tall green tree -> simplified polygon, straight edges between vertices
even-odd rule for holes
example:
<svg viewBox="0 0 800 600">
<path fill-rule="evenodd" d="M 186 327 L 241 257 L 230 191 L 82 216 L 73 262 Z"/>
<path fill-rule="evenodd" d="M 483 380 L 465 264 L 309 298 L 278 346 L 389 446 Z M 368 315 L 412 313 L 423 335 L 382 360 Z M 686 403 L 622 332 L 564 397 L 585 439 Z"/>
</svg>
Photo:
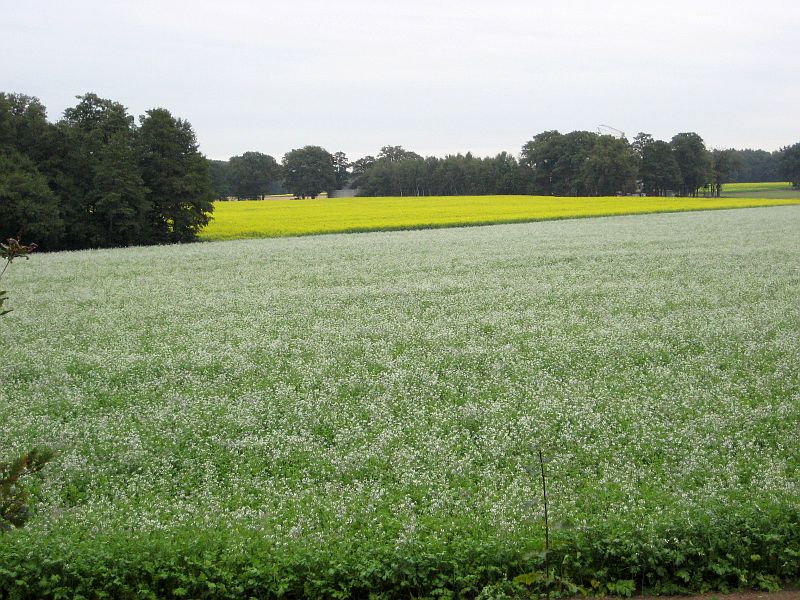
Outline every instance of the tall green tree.
<svg viewBox="0 0 800 600">
<path fill-rule="evenodd" d="M 781 149 L 780 164 L 780 173 L 785 179 L 791 182 L 794 188 L 800 188 L 800 142 L 792 146 Z"/>
<path fill-rule="evenodd" d="M 639 177 L 642 182 L 644 193 L 649 196 L 662 196 L 671 190 L 678 190 L 682 184 L 680 169 L 673 153 L 672 146 L 667 142 L 660 140 L 655 140 L 642 147 L 639 168 Z"/>
<path fill-rule="evenodd" d="M 593 193 L 588 187 L 584 175 L 584 166 L 600 136 L 594 132 L 584 131 L 574 131 L 563 135 L 562 155 L 556 165 L 556 179 L 558 183 L 555 191 L 557 195 L 574 196 L 583 196 Z"/>
<path fill-rule="evenodd" d="M 764 182 L 781 181 L 781 176 L 779 171 L 780 151 L 770 152 L 762 150 L 745 149 L 743 150 L 734 150 L 737 160 L 735 169 L 732 175 L 733 181 L 748 182 Z"/>
<path fill-rule="evenodd" d="M 723 184 L 733 181 L 733 175 L 736 171 L 739 163 L 739 158 L 734 149 L 721 150 L 715 149 L 711 152 L 712 164 L 712 179 L 711 183 L 713 196 L 720 197 Z"/>
<path fill-rule="evenodd" d="M 542 132 L 536 135 L 522 147 L 520 163 L 528 169 L 528 178 L 531 186 L 529 192 L 534 194 L 553 195 L 558 184 L 558 180 L 556 172 L 556 166 L 562 155 L 563 134 L 556 130 Z"/>
<path fill-rule="evenodd" d="M 332 155 L 319 146 L 306 146 L 289 152 L 283 157 L 283 170 L 286 186 L 292 193 L 299 197 L 315 197 L 324 191 L 332 191 L 336 185 L 336 177 Z"/>
<path fill-rule="evenodd" d="M 352 184 L 354 188 L 362 188 L 369 172 L 376 162 L 377 159 L 373 155 L 369 155 L 354 161 L 350 164 L 351 173 L 353 178 Z"/>
<path fill-rule="evenodd" d="M 603 135 L 598 137 L 582 166 L 582 173 L 585 189 L 589 195 L 607 196 L 632 192 L 636 186 L 637 164 L 636 156 L 628 141 L 624 138 L 618 138 L 608 135 Z"/>
<path fill-rule="evenodd" d="M 57 249 L 64 232 L 64 223 L 60 216 L 59 199 L 51 188 L 47 170 L 55 151 L 54 141 L 55 129 L 47 120 L 45 107 L 35 98 L 21 94 L 8 94 L 0 92 L 0 239 L 22 236 L 26 239 L 35 240 L 44 249 Z"/>
<path fill-rule="evenodd" d="M 414 152 L 406 150 L 401 146 L 394 146 L 389 145 L 382 147 L 377 159 L 389 162 L 399 162 L 405 160 L 417 160 L 422 158 L 421 156 Z"/>
<path fill-rule="evenodd" d="M 39 171 L 31 159 L 12 149 L 0 151 L 0 239 L 17 238 L 36 240 L 37 245 L 46 249 L 58 249 L 64 227 L 60 214 L 58 199 L 49 187 L 47 178 Z"/>
<path fill-rule="evenodd" d="M 90 93 L 80 97 L 76 107 L 66 109 L 63 118 L 58 124 L 64 136 L 65 152 L 60 166 L 64 177 L 69 180 L 65 185 L 71 192 L 69 197 L 62 195 L 63 202 L 71 204 L 64 214 L 69 246 L 81 248 L 146 244 L 155 241 L 150 223 L 151 208 L 139 167 L 134 119 L 121 104 Z"/>
<path fill-rule="evenodd" d="M 232 189 L 230 178 L 230 166 L 228 161 L 214 160 L 209 160 L 209 172 L 211 180 L 213 195 L 214 199 L 225 200 L 234 195 Z"/>
<path fill-rule="evenodd" d="M 90 188 L 86 197 L 90 211 L 88 215 L 90 221 L 89 240 L 90 246 L 124 246 L 157 243 L 159 238 L 152 226 L 152 206 L 148 201 L 146 188 L 137 164 L 137 152 L 128 135 L 119 133 L 110 136 L 107 142 L 98 149 L 93 160 L 93 176 Z"/>
<path fill-rule="evenodd" d="M 350 176 L 350 164 L 345 153 L 340 151 L 333 154 L 333 163 L 336 181 L 335 184 L 336 189 L 342 189 L 346 187 L 349 182 Z"/>
<path fill-rule="evenodd" d="M 678 133 L 673 137 L 670 143 L 681 174 L 681 184 L 680 191 L 682 196 L 696 196 L 698 189 L 706 185 L 712 178 L 712 165 L 711 154 L 706 148 L 703 140 L 696 132 Z"/>
<path fill-rule="evenodd" d="M 229 161 L 229 178 L 232 194 L 240 199 L 245 198 L 260 199 L 269 194 L 272 187 L 277 181 L 282 173 L 280 167 L 273 157 L 259 152 L 248 151 L 239 156 L 231 157 Z"/>
<path fill-rule="evenodd" d="M 0 92 L 0 149 L 13 149 L 32 160 L 38 165 L 48 160 L 53 152 L 52 145 L 53 125 L 48 122 L 45 106 L 36 98 L 22 94 L 5 93 Z"/>
<path fill-rule="evenodd" d="M 631 143 L 631 147 L 634 153 L 640 161 L 643 156 L 645 149 L 652 145 L 655 140 L 651 134 L 643 132 L 639 132 L 633 139 Z"/>
<path fill-rule="evenodd" d="M 584 166 L 599 136 L 594 133 L 586 131 L 574 131 L 563 135 L 557 131 L 547 131 L 537 135 L 523 146 L 520 162 L 528 168 L 531 185 L 531 193 L 547 195 L 582 196 L 589 193 L 584 176 Z"/>
<path fill-rule="evenodd" d="M 439 193 L 446 195 L 473 195 L 477 193 L 477 188 L 480 164 L 471 154 L 465 154 L 449 155 L 439 160 L 434 174 Z"/>
<path fill-rule="evenodd" d="M 201 229 L 208 224 L 213 208 L 211 200 L 213 195 L 207 159 L 199 152 L 196 136 L 189 122 L 172 116 L 167 109 L 158 108 L 147 111 L 141 118 L 138 133 L 138 142 L 142 180 L 147 188 L 152 234 L 157 242 L 185 242 L 194 240 Z"/>
<path fill-rule="evenodd" d="M 352 168 L 354 179 L 354 185 L 358 187 L 362 196 L 390 196 L 423 195 L 426 181 L 424 161 L 421 156 L 414 152 L 406 150 L 401 146 L 395 146 L 387 145 L 382 147 L 377 159 L 371 156 L 366 157 L 353 163 Z"/>
<path fill-rule="evenodd" d="M 483 160 L 483 169 L 481 180 L 485 182 L 485 186 L 481 191 L 485 194 L 516 194 L 523 193 L 523 187 L 522 174 L 519 164 L 514 156 L 506 152 L 502 152 L 492 158 Z"/>
</svg>

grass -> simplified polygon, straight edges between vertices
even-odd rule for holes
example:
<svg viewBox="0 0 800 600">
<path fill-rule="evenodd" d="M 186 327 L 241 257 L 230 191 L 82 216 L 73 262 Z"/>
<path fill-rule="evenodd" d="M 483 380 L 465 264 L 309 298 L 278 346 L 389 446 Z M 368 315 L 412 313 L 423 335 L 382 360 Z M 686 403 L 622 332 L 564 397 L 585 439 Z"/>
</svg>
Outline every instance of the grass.
<svg viewBox="0 0 800 600">
<path fill-rule="evenodd" d="M 754 182 L 750 183 L 746 182 L 739 182 L 735 183 L 729 183 L 723 184 L 723 192 L 757 192 L 769 190 L 791 190 L 792 186 L 791 182 Z"/>
<path fill-rule="evenodd" d="M 538 483 L 525 473 L 542 447 L 548 457 L 550 517 L 566 526 L 555 534 L 554 563 L 564 577 L 595 591 L 645 589 L 661 593 L 771 584 L 800 572 L 800 402 L 800 246 L 800 208 L 792 207 L 576 220 L 477 228 L 305 237 L 36 255 L 8 272 L 14 310 L 0 325 L 2 461 L 38 444 L 59 451 L 34 492 L 34 511 L 27 527 L 0 539 L 0 597 L 268 597 L 278 596 L 473 597 L 484 590 L 513 587 L 508 578 L 542 568 L 543 527 Z"/>
<path fill-rule="evenodd" d="M 790 182 L 764 182 L 762 183 L 733 183 L 723 184 L 722 196 L 729 198 L 748 198 L 753 197 L 775 199 L 793 199 L 800 200 L 800 190 L 794 189 Z"/>
<path fill-rule="evenodd" d="M 201 234 L 201 240 L 216 240 L 289 236 L 343 232 L 410 229 L 518 222 L 597 216 L 769 206 L 800 203 L 800 199 L 738 199 L 608 197 L 600 198 L 509 196 L 459 196 L 453 197 L 359 198 L 224 202 L 215 203 L 214 220 Z"/>
</svg>

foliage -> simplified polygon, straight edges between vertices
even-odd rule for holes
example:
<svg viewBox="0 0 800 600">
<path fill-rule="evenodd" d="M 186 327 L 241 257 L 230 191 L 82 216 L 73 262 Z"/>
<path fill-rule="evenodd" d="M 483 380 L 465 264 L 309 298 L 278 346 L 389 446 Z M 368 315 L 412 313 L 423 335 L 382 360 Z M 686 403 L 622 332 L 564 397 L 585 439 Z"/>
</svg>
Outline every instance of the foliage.
<svg viewBox="0 0 800 600">
<path fill-rule="evenodd" d="M 637 169 L 636 158 L 627 140 L 607 135 L 598 137 L 583 164 L 581 174 L 589 195 L 598 196 L 608 196 L 633 192 L 635 188 Z"/>
<path fill-rule="evenodd" d="M 731 182 L 734 174 L 740 166 L 740 160 L 735 150 L 731 149 L 724 150 L 714 149 L 711 154 L 712 160 L 712 172 L 711 191 L 713 196 L 720 197 L 721 195 L 723 184 Z"/>
<path fill-rule="evenodd" d="M 46 109 L 37 98 L 21 94 L 9 94 L 0 92 L 0 152 L 13 150 L 27 157 L 36 164 L 44 162 L 50 155 L 53 133 L 52 127 L 47 120 Z"/>
<path fill-rule="evenodd" d="M 20 239 L 10 238 L 4 243 L 0 243 L 0 260 L 4 260 L 5 263 L 0 271 L 0 279 L 4 275 L 7 269 L 15 259 L 20 258 L 28 259 L 30 254 L 37 249 L 37 245 L 33 243 L 26 245 L 21 243 Z M 8 300 L 7 291 L 1 289 L 0 294 L 0 317 L 7 314 L 12 311 L 8 309 L 3 309 L 4 303 Z"/>
<path fill-rule="evenodd" d="M 666 196 L 668 192 L 679 189 L 681 182 L 681 173 L 670 144 L 661 140 L 654 140 L 646 134 L 639 134 L 650 138 L 642 138 L 637 140 L 638 150 L 640 160 L 638 173 L 642 183 L 644 193 L 649 196 Z"/>
<path fill-rule="evenodd" d="M 213 195 L 214 199 L 221 200 L 225 200 L 234 195 L 229 165 L 229 161 L 215 160 L 209 160 L 209 174 L 211 179 Z"/>
<path fill-rule="evenodd" d="M 142 127 L 138 128 L 124 106 L 91 93 L 81 96 L 77 105 L 66 110 L 57 125 L 47 122 L 45 109 L 37 99 L 22 95 L 0 93 L 0 236 L 23 235 L 35 238 L 43 249 L 50 250 L 160 243 L 191 240 L 208 220 L 210 191 L 207 160 L 199 154 L 194 134 L 188 122 L 174 118 L 164 109 L 153 109 L 141 118 Z"/>
<path fill-rule="evenodd" d="M 800 189 L 800 142 L 790 147 L 785 148 L 781 150 L 780 165 L 780 172 L 783 177 L 792 182 L 794 189 Z"/>
<path fill-rule="evenodd" d="M 151 236 L 156 242 L 185 242 L 195 239 L 199 231 L 208 224 L 213 208 L 211 201 L 213 195 L 207 160 L 199 153 L 196 137 L 190 124 L 182 119 L 176 119 L 165 108 L 148 110 L 141 118 L 137 134 L 140 168 L 150 206 Z"/>
<path fill-rule="evenodd" d="M 340 151 L 333 154 L 333 161 L 335 176 L 335 189 L 342 189 L 348 186 L 350 175 L 349 169 L 350 164 L 345 153 Z"/>
<path fill-rule="evenodd" d="M 0 222 L 2 226 L 0 236 L 16 235 L 29 239 L 37 239 L 47 247 L 56 247 L 64 234 L 64 224 L 60 214 L 58 198 L 50 189 L 47 178 L 40 172 L 32 160 L 15 150 L 10 150 L 5 152 L 0 152 Z"/>
<path fill-rule="evenodd" d="M 380 152 L 378 155 L 378 160 L 392 163 L 393 162 L 400 162 L 408 160 L 418 160 L 423 158 L 415 152 L 406 150 L 401 146 L 394 146 L 388 145 L 382 147 Z"/>
<path fill-rule="evenodd" d="M 799 203 L 800 199 L 705 199 L 614 197 L 596 198 L 509 196 L 448 196 L 444 197 L 368 198 L 349 198 L 305 201 L 277 200 L 269 202 L 245 201 L 232 203 L 226 202 L 216 204 L 214 221 L 199 235 L 201 239 L 212 240 L 283 236 L 355 231 L 371 231 L 444 227 L 630 214 L 770 206 Z"/>
<path fill-rule="evenodd" d="M 9 454 L 47 442 L 62 449 L 32 492 L 38 511 L 0 545 L 0 594 L 16 598 L 83 597 L 469 597 L 536 596 L 540 587 L 512 581 L 519 574 L 544 572 L 542 517 L 538 484 L 523 474 L 534 446 L 547 449 L 547 492 L 554 519 L 566 524 L 554 537 L 550 561 L 553 581 L 594 591 L 662 593 L 777 586 L 800 573 L 800 486 L 797 439 L 800 346 L 799 279 L 786 265 L 799 263 L 797 206 L 659 215 L 355 236 L 323 236 L 40 255 L 35 269 L 20 269 L 13 287 L 46 311 L 20 311 L 2 324 L 4 380 L 0 433 Z"/>
<path fill-rule="evenodd" d="M 249 198 L 259 199 L 270 193 L 272 187 L 281 175 L 281 168 L 272 156 L 250 151 L 238 156 L 231 157 L 228 163 L 228 176 L 231 187 L 231 194 L 239 199 Z"/>
<path fill-rule="evenodd" d="M 522 147 L 521 163 L 529 169 L 533 193 L 545 195 L 572 196 L 584 196 L 589 194 L 593 182 L 587 181 L 584 166 L 599 136 L 587 131 L 575 131 L 563 134 L 557 131 L 546 131 L 536 136 Z"/>
<path fill-rule="evenodd" d="M 29 503 L 30 493 L 23 480 L 42 470 L 49 461 L 53 458 L 54 454 L 51 450 L 35 448 L 23 454 L 9 463 L 0 462 L 0 532 L 7 531 L 14 527 L 22 527 L 28 519 L 30 515 Z"/>
<path fill-rule="evenodd" d="M 315 198 L 320 192 L 333 190 L 336 186 L 336 173 L 334 169 L 334 161 L 332 155 L 319 146 L 306 146 L 299 149 L 295 149 L 289 152 L 284 156 L 282 161 L 285 184 L 288 190 L 298 197 L 308 197 Z"/>
<path fill-rule="evenodd" d="M 367 173 L 359 179 L 359 195 L 364 196 L 419 196 L 424 195 L 427 171 L 425 161 L 420 158 L 411 158 L 400 160 L 390 160 L 381 158 L 372 165 Z"/>
<path fill-rule="evenodd" d="M 520 160 L 521 164 L 529 169 L 531 183 L 535 192 L 544 195 L 556 195 L 555 188 L 558 182 L 558 176 L 554 173 L 561 154 L 559 146 L 563 135 L 556 130 L 539 133 L 532 140 L 523 145 Z"/>
<path fill-rule="evenodd" d="M 30 516 L 29 500 L 31 491 L 25 485 L 30 476 L 42 470 L 46 464 L 53 458 L 54 453 L 48 449 L 35 448 L 8 463 L 0 461 L 0 533 L 7 531 L 15 527 L 22 527 Z M 27 259 L 31 253 L 36 250 L 36 244 L 24 244 L 18 239 L 11 238 L 4 243 L 0 243 L 0 259 L 5 260 L 5 264 L 0 274 L 1 279 L 7 268 L 15 259 L 22 258 Z M 3 304 L 8 298 L 5 291 L 0 291 L 0 318 L 12 311 L 3 309 Z"/>
<path fill-rule="evenodd" d="M 443 158 L 430 157 L 424 158 L 399 146 L 385 146 L 381 151 L 377 160 L 370 156 L 353 163 L 354 186 L 358 187 L 360 196 L 426 196 L 449 195 L 516 194 L 524 192 L 525 187 L 524 174 L 513 156 L 503 151 L 495 157 L 477 158 L 470 153 L 447 156 Z"/>
<path fill-rule="evenodd" d="M 68 152 L 63 166 L 75 189 L 69 200 L 75 208 L 67 217 L 67 246 L 75 247 L 123 246 L 146 242 L 149 232 L 148 223 L 153 206 L 149 200 L 139 165 L 133 118 L 121 104 L 90 93 L 81 97 L 77 106 L 66 109 L 59 125 L 68 143 Z"/>
<path fill-rule="evenodd" d="M 35 98 L 19 94 L 7 94 L 0 92 L 0 240 L 14 235 L 37 239 L 46 246 L 57 244 L 63 235 L 64 224 L 59 213 L 59 198 L 51 191 L 45 167 L 52 142 L 52 126 L 48 123 L 44 106 Z"/>
<path fill-rule="evenodd" d="M 712 162 L 711 155 L 706 148 L 702 138 L 693 132 L 675 134 L 670 143 L 679 170 L 681 183 L 680 196 L 697 196 L 698 189 L 708 184 L 712 177 Z"/>
<path fill-rule="evenodd" d="M 734 167 L 734 171 L 731 176 L 733 181 L 742 182 L 774 182 L 780 180 L 779 167 L 780 151 L 770 152 L 762 150 L 745 149 L 743 150 L 732 150 L 735 158 Z"/>
<path fill-rule="evenodd" d="M 355 188 L 360 188 L 364 186 L 366 181 L 366 177 L 370 171 L 371 167 L 375 164 L 376 160 L 375 156 L 368 155 L 350 163 L 349 166 L 352 177 L 352 186 Z"/>
<path fill-rule="evenodd" d="M 713 170 L 710 155 L 696 133 L 678 134 L 671 143 L 653 139 L 649 134 L 639 133 L 631 145 L 625 139 L 583 131 L 575 131 L 565 134 L 555 131 L 547 131 L 537 135 L 523 146 L 520 161 L 504 152 L 495 157 L 477 158 L 472 153 L 424 158 L 399 146 L 385 146 L 376 159 L 370 156 L 352 164 L 354 183 L 362 196 L 413 196 L 523 194 L 570 196 L 603 196 L 638 192 L 637 177 L 646 195 L 697 195 L 697 189 L 710 181 L 729 181 L 741 163 L 737 151 L 730 150 L 718 155 Z"/>
<path fill-rule="evenodd" d="M 2 272 L 0 272 L 0 277 L 5 272 L 5 268 L 11 264 L 15 259 L 22 258 L 28 259 L 30 254 L 36 250 L 38 246 L 34 243 L 28 244 L 22 244 L 21 239 L 10 238 L 4 243 L 0 243 L 0 259 L 6 261 L 6 265 Z"/>
</svg>

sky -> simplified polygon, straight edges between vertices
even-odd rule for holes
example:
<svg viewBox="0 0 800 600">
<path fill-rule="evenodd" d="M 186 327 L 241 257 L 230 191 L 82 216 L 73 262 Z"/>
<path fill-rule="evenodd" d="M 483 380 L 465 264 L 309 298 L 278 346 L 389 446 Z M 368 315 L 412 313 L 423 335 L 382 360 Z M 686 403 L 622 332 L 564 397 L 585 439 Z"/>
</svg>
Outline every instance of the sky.
<svg viewBox="0 0 800 600">
<path fill-rule="evenodd" d="M 252 150 L 280 158 L 289 150 L 311 144 L 346 153 L 351 159 L 378 153 L 383 145 L 399 145 L 423 155 L 518 153 L 525 142 L 544 130 L 595 130 L 602 124 L 621 130 L 630 139 L 642 130 L 667 141 L 678 132 L 696 131 L 710 148 L 759 148 L 771 151 L 800 141 L 800 3 L 795 0 L 658 0 L 427 0 L 151 1 L 77 0 L 0 0 L 0 90 L 38 96 L 54 122 L 87 91 L 123 103 L 134 116 L 161 106 L 193 124 L 202 152 L 212 159 L 224 159 Z"/>
</svg>

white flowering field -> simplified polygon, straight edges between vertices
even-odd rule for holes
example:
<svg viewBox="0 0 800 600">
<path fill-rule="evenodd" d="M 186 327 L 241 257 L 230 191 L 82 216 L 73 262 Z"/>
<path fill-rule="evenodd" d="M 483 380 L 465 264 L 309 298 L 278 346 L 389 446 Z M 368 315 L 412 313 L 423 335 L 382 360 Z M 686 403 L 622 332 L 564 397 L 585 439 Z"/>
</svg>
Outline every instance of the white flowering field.
<svg viewBox="0 0 800 600">
<path fill-rule="evenodd" d="M 258 240 L 39 255 L 13 265 L 4 281 L 14 311 L 0 322 L 0 461 L 38 445 L 54 448 L 58 454 L 36 481 L 29 525 L 0 537 L 0 589 L 17 598 L 64 593 L 209 597 L 378 595 L 476 595 L 487 586 L 542 567 L 543 527 L 540 482 L 526 473 L 540 447 L 549 458 L 547 483 L 555 549 L 550 557 L 558 572 L 585 587 L 614 591 L 615 581 L 660 591 L 778 584 L 800 572 L 800 208 L 778 208 L 605 218 L 472 228 Z"/>
</svg>

